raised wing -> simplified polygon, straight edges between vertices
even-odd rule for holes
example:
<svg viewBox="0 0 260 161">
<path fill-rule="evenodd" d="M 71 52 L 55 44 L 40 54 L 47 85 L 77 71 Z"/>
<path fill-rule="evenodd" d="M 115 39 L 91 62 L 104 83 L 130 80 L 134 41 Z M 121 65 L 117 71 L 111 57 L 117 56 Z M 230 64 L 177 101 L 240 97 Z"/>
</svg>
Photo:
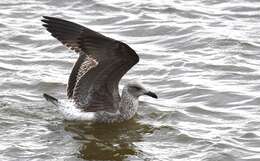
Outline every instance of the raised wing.
<svg viewBox="0 0 260 161">
<path fill-rule="evenodd" d="M 120 100 L 118 89 L 118 84 L 123 75 L 134 65 L 139 61 L 139 58 L 135 51 L 125 44 L 119 41 L 110 38 L 75 23 L 56 18 L 44 16 L 43 24 L 51 34 L 65 45 L 79 54 L 79 58 L 74 66 L 68 82 L 67 93 L 68 97 L 74 99 L 78 106 L 83 108 L 87 111 L 97 111 L 99 110 L 114 111 L 118 108 L 118 104 Z"/>
</svg>

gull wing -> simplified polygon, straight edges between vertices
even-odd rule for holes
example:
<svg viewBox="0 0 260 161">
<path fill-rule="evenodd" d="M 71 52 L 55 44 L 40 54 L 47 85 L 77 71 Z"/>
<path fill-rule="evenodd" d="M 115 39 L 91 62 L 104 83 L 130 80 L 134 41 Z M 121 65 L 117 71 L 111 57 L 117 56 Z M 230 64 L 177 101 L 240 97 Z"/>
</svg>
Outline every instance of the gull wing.
<svg viewBox="0 0 260 161">
<path fill-rule="evenodd" d="M 139 61 L 139 57 L 134 50 L 124 43 L 110 38 L 103 35 L 78 24 L 57 18 L 44 16 L 43 24 L 50 33 L 62 43 L 69 48 L 80 54 L 79 57 L 74 66 L 70 75 L 67 90 L 68 97 L 73 99 L 79 107 L 83 108 L 86 111 L 93 111 L 93 112 L 102 110 L 109 111 L 117 111 L 120 99 L 118 88 L 118 84 L 123 75 L 133 66 Z"/>
</svg>

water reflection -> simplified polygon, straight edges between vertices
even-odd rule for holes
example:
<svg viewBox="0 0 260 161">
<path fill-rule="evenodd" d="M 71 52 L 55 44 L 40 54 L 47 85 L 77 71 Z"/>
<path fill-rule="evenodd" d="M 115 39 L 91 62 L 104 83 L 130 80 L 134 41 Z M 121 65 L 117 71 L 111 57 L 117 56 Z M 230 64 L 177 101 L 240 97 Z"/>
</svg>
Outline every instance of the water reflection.
<svg viewBox="0 0 260 161">
<path fill-rule="evenodd" d="M 75 122 L 65 122 L 65 130 L 74 133 L 73 139 L 80 141 L 79 156 L 81 158 L 89 160 L 116 160 L 120 161 L 130 156 L 139 156 L 143 153 L 134 145 L 136 144 L 133 143 L 142 141 L 145 134 L 153 133 L 153 127 L 139 123 L 134 119 L 133 119 L 123 123 L 118 123 L 107 125 L 109 124 L 90 124 Z"/>
</svg>

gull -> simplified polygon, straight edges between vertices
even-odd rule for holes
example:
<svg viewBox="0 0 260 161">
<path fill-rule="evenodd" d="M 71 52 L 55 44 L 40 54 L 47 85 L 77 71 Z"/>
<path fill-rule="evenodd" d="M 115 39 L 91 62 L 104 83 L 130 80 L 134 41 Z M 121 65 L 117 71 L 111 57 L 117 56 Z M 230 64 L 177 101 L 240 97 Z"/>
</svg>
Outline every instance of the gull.
<svg viewBox="0 0 260 161">
<path fill-rule="evenodd" d="M 43 94 L 44 98 L 48 101 L 59 107 L 59 109 L 65 117 L 65 119 L 72 120 L 80 120 L 107 123 L 122 122 L 131 119 L 137 112 L 139 103 L 138 98 L 143 95 L 147 95 L 154 98 L 158 98 L 156 94 L 148 90 L 139 82 L 133 81 L 128 82 L 123 88 L 121 96 L 120 97 L 118 86 L 119 82 L 126 72 L 136 64 L 138 63 L 139 57 L 133 49 L 123 42 L 110 38 L 83 26 L 69 21 L 58 18 L 46 16 L 43 16 L 42 22 L 44 27 L 50 32 L 52 36 L 59 40 L 65 46 L 79 54 L 79 56 L 73 67 L 72 71 L 69 77 L 67 88 L 67 94 L 69 102 L 63 102 L 47 94 Z"/>
</svg>

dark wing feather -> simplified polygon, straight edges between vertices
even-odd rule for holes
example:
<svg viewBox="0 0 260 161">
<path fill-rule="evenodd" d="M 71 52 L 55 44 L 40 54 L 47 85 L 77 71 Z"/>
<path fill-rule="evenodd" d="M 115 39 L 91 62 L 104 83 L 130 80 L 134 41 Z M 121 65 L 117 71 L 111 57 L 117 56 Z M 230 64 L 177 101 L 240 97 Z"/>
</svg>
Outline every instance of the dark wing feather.
<svg viewBox="0 0 260 161">
<path fill-rule="evenodd" d="M 118 89 L 118 84 L 123 75 L 134 65 L 139 61 L 139 58 L 135 51 L 125 44 L 110 38 L 75 23 L 60 19 L 51 17 L 44 17 L 43 21 L 44 25 L 51 34 L 65 45 L 80 54 L 79 58 L 75 64 L 69 79 L 68 88 L 68 97 L 74 99 L 78 106 L 83 108 L 87 111 L 96 111 L 100 110 L 113 111 L 118 108 L 118 104 L 120 100 Z"/>
</svg>

